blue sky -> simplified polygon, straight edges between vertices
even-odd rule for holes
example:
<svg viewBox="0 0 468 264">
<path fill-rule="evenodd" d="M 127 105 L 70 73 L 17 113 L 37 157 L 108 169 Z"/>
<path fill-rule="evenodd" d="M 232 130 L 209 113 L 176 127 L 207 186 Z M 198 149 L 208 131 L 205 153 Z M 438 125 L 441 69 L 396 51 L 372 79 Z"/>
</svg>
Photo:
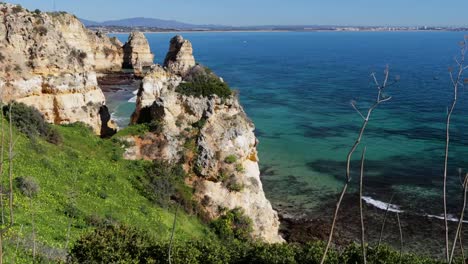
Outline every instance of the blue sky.
<svg viewBox="0 0 468 264">
<path fill-rule="evenodd" d="M 136 0 L 55 0 L 57 9 L 70 12 L 82 18 L 98 21 L 135 17 L 147 17 L 176 20 L 183 22 L 198 24 L 249 25 L 417 25 L 468 26 L 468 0 L 326 0 Z M 54 0 L 5 0 L 8 2 L 21 4 L 29 9 L 53 10 Z"/>
</svg>

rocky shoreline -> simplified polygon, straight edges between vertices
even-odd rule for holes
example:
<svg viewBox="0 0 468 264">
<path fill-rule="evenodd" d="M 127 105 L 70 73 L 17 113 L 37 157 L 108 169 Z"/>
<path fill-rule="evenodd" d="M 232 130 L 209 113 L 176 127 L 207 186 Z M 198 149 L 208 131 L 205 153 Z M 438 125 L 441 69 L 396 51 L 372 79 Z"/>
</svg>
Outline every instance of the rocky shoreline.
<svg viewBox="0 0 468 264">
<path fill-rule="evenodd" d="M 64 13 L 31 12 L 16 5 L 1 3 L 0 8 L 0 46 L 1 50 L 0 73 L 1 100 L 6 103 L 14 101 L 25 103 L 38 109 L 49 123 L 62 124 L 82 122 L 92 127 L 95 133 L 103 137 L 111 137 L 118 129 L 116 123 L 112 120 L 104 93 L 117 93 L 124 87 L 138 87 L 135 112 L 132 116 L 132 124 L 146 123 L 152 129 L 144 134 L 125 137 L 127 148 L 124 158 L 163 161 L 169 164 L 181 164 L 188 175 L 186 184 L 193 189 L 193 196 L 197 201 L 205 218 L 212 221 L 232 210 L 240 209 L 252 222 L 252 238 L 270 243 L 284 242 L 278 232 L 279 226 L 278 216 L 265 196 L 261 180 L 256 147 L 258 142 L 254 134 L 254 125 L 244 111 L 237 97 L 223 80 L 207 68 L 196 63 L 193 53 L 192 44 L 181 36 L 176 36 L 172 39 L 163 65 L 154 65 L 154 55 L 143 33 L 133 32 L 125 44 L 104 34 L 87 30 L 75 16 Z M 132 70 L 132 74 L 124 73 L 124 69 Z M 13 72 L 9 65 L 16 65 Z"/>
</svg>

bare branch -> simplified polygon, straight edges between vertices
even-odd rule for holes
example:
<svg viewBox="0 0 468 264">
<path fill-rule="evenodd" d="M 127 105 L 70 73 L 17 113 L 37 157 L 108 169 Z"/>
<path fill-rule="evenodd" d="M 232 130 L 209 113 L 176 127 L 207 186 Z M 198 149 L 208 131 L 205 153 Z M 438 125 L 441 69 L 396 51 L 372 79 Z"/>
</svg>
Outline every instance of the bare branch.
<svg viewBox="0 0 468 264">
<path fill-rule="evenodd" d="M 456 246 L 457 244 L 458 237 L 459 235 L 461 239 L 461 233 L 463 222 L 464 216 L 464 212 L 466 208 L 467 199 L 468 179 L 468 173 L 465 177 L 464 183 L 463 186 L 463 205 L 461 210 L 460 217 L 457 229 L 451 251 L 449 262 L 449 264 L 452 263 Z"/>
<path fill-rule="evenodd" d="M 373 105 L 368 109 L 366 116 L 362 115 L 364 119 L 363 123 L 362 123 L 360 131 L 356 140 L 347 155 L 346 164 L 346 168 L 345 183 L 342 190 L 340 197 L 337 202 L 334 215 L 330 232 L 324 252 L 322 256 L 321 263 L 322 264 L 325 262 L 329 248 L 330 248 L 333 237 L 335 227 L 338 215 L 343 198 L 347 190 L 348 185 L 351 181 L 350 169 L 352 156 L 361 142 L 363 136 L 366 128 L 370 119 L 372 113 L 378 106 L 378 105 L 391 99 L 391 97 L 386 98 L 382 100 L 380 98 L 382 90 L 378 82 L 374 72 L 371 75 L 375 82 L 378 87 L 378 93 L 377 98 Z"/>
<path fill-rule="evenodd" d="M 401 225 L 399 214 L 398 212 L 396 213 L 398 226 L 399 227 L 400 239 L 400 255 L 399 260 L 400 258 L 400 263 L 402 262 L 402 258 L 403 244 L 403 235 Z"/>
<path fill-rule="evenodd" d="M 358 109 L 355 104 L 355 101 L 353 101 L 352 100 L 351 105 L 361 117 L 365 120 L 366 119 L 363 115 Z"/>
<path fill-rule="evenodd" d="M 175 231 L 176 226 L 177 216 L 179 205 L 177 205 L 176 208 L 174 216 L 174 219 L 171 234 L 170 242 L 168 252 L 168 260 L 169 264 L 173 263 L 172 262 L 172 258 L 171 256 L 172 250 L 173 242 Z"/>
<path fill-rule="evenodd" d="M 367 264 L 366 254 L 365 235 L 365 229 L 363 211 L 363 205 L 362 198 L 363 188 L 364 168 L 364 163 L 366 150 L 365 146 L 361 157 L 361 163 L 360 184 L 359 198 L 360 202 L 360 209 L 361 229 L 361 244 L 363 259 L 363 264 Z"/>
<path fill-rule="evenodd" d="M 395 194 L 392 194 L 390 201 L 387 204 L 386 210 L 384 216 L 384 218 L 382 224 L 379 238 L 377 248 L 380 247 L 383 235 L 385 225 L 387 217 L 390 207 L 390 206 L 393 201 L 393 197 L 394 199 Z"/>
<path fill-rule="evenodd" d="M 464 70 L 466 47 L 466 41 L 463 41 L 463 44 L 461 44 L 461 56 L 460 61 L 456 60 L 456 62 L 458 65 L 458 71 L 456 80 L 453 73 L 453 70 L 450 66 L 449 71 L 450 79 L 452 84 L 453 90 L 453 98 L 452 103 L 450 108 L 447 112 L 446 123 L 446 132 L 445 153 L 444 162 L 443 185 L 443 199 L 444 213 L 445 235 L 445 251 L 446 259 L 447 263 L 450 263 L 451 259 L 449 252 L 449 234 L 447 214 L 447 182 L 448 166 L 448 162 L 450 139 L 450 132 L 451 118 L 457 103 L 459 84 L 463 74 Z"/>
</svg>

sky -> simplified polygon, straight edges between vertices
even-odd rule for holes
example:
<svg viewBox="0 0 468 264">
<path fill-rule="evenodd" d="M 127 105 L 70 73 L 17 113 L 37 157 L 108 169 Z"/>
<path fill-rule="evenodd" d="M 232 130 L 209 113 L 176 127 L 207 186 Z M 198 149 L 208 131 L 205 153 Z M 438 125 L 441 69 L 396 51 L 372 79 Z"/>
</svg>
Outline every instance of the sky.
<svg viewBox="0 0 468 264">
<path fill-rule="evenodd" d="M 468 0 L 324 0 L 132 0 L 55 0 L 56 11 L 65 11 L 73 13 L 78 17 L 99 22 L 109 20 L 137 17 L 142 17 L 166 19 L 195 24 L 210 24 L 240 26 L 265 25 L 331 25 L 386 26 L 468 26 Z M 19 4 L 31 10 L 54 11 L 54 0 L 5 0 L 11 3 Z"/>
</svg>

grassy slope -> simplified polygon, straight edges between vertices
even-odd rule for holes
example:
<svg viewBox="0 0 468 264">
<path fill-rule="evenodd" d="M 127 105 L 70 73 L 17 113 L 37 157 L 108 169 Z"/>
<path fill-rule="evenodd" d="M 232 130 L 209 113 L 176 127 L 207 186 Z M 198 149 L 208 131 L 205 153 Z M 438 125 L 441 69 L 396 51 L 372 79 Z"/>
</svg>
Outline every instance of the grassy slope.
<svg viewBox="0 0 468 264">
<path fill-rule="evenodd" d="M 37 239 L 41 245 L 41 253 L 59 255 L 66 251 L 67 231 L 71 219 L 65 212 L 69 208 L 73 208 L 77 216 L 72 222 L 70 236 L 71 243 L 81 235 L 93 229 L 89 219 L 110 219 L 139 228 L 160 239 L 168 239 L 173 216 L 170 210 L 155 207 L 133 187 L 132 180 L 138 175 L 143 173 L 143 161 L 129 161 L 121 159 L 122 148 L 115 140 L 103 140 L 91 134 L 86 128 L 79 126 L 57 127 L 64 138 L 64 143 L 59 147 L 40 140 L 35 144 L 21 134 L 15 149 L 16 155 L 14 161 L 14 177 L 30 176 L 35 178 L 40 186 L 40 192 L 33 200 L 33 205 L 36 221 Z M 32 245 L 30 241 L 31 233 L 31 207 L 28 198 L 15 191 L 15 224 L 9 235 L 5 252 L 5 261 L 10 264 L 14 253 L 14 245 L 18 240 L 20 244 L 20 255 L 25 255 L 26 251 L 21 250 L 23 246 L 27 248 Z M 178 226 L 176 237 L 180 239 L 186 239 L 211 235 L 210 231 L 195 217 L 179 214 L 178 221 L 183 224 Z M 19 233 L 20 239 L 16 240 Z"/>
</svg>

